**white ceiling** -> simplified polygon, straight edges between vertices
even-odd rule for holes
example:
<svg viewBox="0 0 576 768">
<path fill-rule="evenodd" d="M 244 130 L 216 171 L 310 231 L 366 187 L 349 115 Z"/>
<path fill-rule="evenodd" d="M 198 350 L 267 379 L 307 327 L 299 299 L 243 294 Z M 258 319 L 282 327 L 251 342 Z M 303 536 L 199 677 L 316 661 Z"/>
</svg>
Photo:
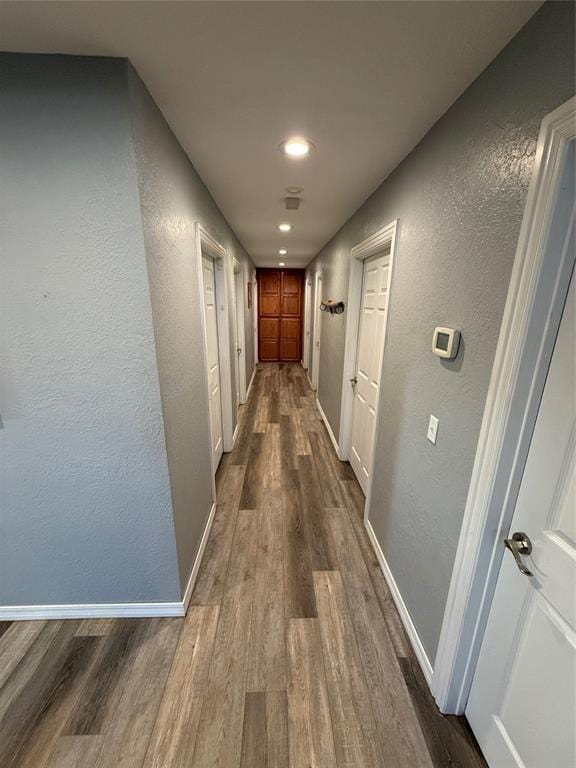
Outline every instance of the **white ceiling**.
<svg viewBox="0 0 576 768">
<path fill-rule="evenodd" d="M 411 149 L 538 8 L 541 2 L 134 2 L 17 2 L 0 4 L 0 49 L 7 51 L 54 52 L 128 57 L 137 69 L 202 178 L 257 265 L 277 265 L 277 249 L 285 245 L 290 251 L 284 259 L 289 266 L 304 266 Z M 304 135 L 317 145 L 310 159 L 296 161 L 286 159 L 277 146 L 292 134 Z M 285 186 L 303 186 L 301 210 L 287 213 L 282 206 Z M 274 229 L 281 220 L 292 221 L 295 230 L 284 236 Z"/>
</svg>

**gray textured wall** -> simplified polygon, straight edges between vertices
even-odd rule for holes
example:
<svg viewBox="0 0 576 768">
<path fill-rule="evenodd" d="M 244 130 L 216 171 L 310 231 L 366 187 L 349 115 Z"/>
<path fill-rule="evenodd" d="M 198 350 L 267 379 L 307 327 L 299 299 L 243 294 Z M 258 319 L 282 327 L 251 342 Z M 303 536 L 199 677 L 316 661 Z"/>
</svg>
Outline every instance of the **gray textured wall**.
<svg viewBox="0 0 576 768">
<path fill-rule="evenodd" d="M 546 3 L 392 174 L 324 248 L 308 271 L 323 270 L 325 297 L 347 299 L 350 248 L 397 217 L 399 225 L 382 382 L 370 521 L 431 661 L 435 655 L 501 319 L 532 168 L 539 126 L 543 117 L 574 94 L 574 6 L 570 3 Z M 338 435 L 346 315 L 323 318 L 319 399 L 334 431 Z M 462 330 L 463 342 L 457 360 L 443 362 L 429 351 L 435 325 L 453 326 Z M 440 420 L 437 446 L 426 441 L 427 417 L 433 412 Z"/>
<path fill-rule="evenodd" d="M 234 255 L 253 274 L 251 263 L 127 60 L 9 54 L 0 56 L 0 267 L 2 346 L 0 388 L 0 605 L 179 601 L 186 586 L 211 504 L 209 429 L 196 270 L 192 261 L 193 222 L 199 220 L 227 250 L 230 281 Z M 246 319 L 248 381 L 254 368 L 253 329 L 250 315 Z"/>
<path fill-rule="evenodd" d="M 202 353 L 201 307 L 198 301 L 198 271 L 193 259 L 194 223 L 198 220 L 227 251 L 229 286 L 233 286 L 233 257 L 245 264 L 247 275 L 253 271 L 253 266 L 135 71 L 130 66 L 129 74 L 135 146 L 139 175 L 143 222 L 155 329 L 159 375 L 165 426 L 181 584 L 185 588 L 212 503 L 208 403 Z M 254 357 L 252 318 L 246 316 L 247 384 L 252 374 Z M 231 315 L 231 360 L 235 357 L 235 342 Z M 235 413 L 235 385 L 232 386 L 233 408 Z"/>
<path fill-rule="evenodd" d="M 125 61 L 66 57 L 1 55 L 0 60 L 0 319 L 2 328 L 0 410 L 4 428 L 0 430 L 0 605 L 180 600 L 180 592 L 153 329 L 130 120 Z"/>
</svg>

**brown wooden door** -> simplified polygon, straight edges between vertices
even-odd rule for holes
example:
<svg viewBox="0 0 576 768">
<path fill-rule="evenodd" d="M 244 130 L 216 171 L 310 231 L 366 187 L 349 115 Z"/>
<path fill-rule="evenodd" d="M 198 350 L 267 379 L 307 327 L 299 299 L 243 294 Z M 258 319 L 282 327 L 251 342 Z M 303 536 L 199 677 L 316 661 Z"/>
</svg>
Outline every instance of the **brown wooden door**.
<svg viewBox="0 0 576 768">
<path fill-rule="evenodd" d="M 299 361 L 301 357 L 304 270 L 259 269 L 257 273 L 259 294 L 258 295 L 259 361 Z"/>
</svg>

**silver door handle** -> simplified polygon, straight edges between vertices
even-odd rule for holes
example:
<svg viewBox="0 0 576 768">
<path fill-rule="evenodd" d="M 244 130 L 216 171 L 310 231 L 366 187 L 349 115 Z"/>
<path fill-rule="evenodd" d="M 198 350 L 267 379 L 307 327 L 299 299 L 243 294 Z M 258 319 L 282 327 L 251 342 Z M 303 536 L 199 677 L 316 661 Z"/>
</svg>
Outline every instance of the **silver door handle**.
<svg viewBox="0 0 576 768">
<path fill-rule="evenodd" d="M 357 376 L 355 376 L 351 378 L 350 381 L 353 387 L 355 387 L 357 383 Z"/>
<path fill-rule="evenodd" d="M 523 532 L 515 532 L 512 537 L 504 541 L 505 547 L 511 551 L 514 557 L 517 566 L 521 573 L 528 576 L 533 576 L 533 574 L 524 564 L 522 558 L 523 555 L 530 555 L 532 551 L 532 544 L 527 534 Z"/>
</svg>

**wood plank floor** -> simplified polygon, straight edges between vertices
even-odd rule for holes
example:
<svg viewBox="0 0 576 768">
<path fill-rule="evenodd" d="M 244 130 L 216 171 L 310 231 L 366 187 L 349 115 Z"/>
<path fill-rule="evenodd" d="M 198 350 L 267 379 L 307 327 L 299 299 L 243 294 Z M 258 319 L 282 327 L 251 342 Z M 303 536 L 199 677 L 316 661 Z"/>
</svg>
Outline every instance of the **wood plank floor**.
<svg viewBox="0 0 576 768">
<path fill-rule="evenodd" d="M 319 415 L 303 369 L 299 365 L 267 364 L 258 367 L 248 403 L 241 408 L 239 436 L 234 451 L 224 457 L 217 476 L 218 508 L 186 619 L 101 620 L 0 623 L 0 767 L 8 768 L 310 768 L 481 768 L 485 764 L 464 719 L 439 715 L 407 639 L 362 523 L 364 498 L 349 465 L 338 461 Z"/>
</svg>

